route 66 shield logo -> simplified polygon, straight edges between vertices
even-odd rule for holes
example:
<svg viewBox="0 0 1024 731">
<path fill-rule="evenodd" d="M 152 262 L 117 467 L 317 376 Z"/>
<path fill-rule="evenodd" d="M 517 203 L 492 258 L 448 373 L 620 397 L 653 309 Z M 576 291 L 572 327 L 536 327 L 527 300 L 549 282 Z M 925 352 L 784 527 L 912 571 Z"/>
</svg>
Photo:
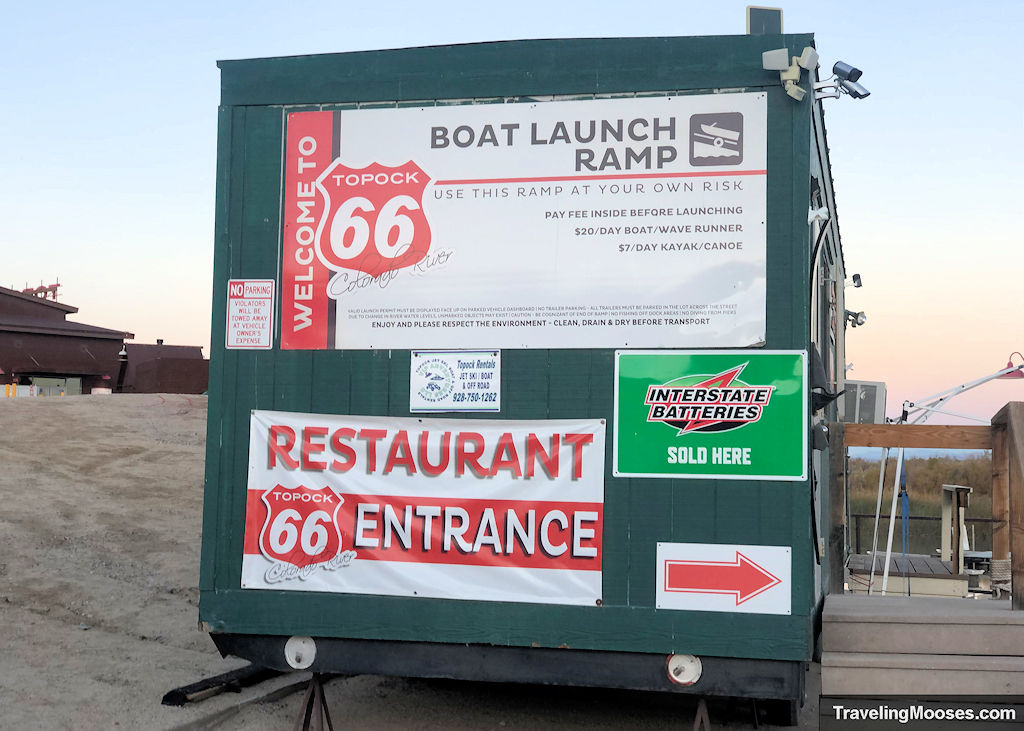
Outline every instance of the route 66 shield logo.
<svg viewBox="0 0 1024 731">
<path fill-rule="evenodd" d="M 260 496 L 267 508 L 267 517 L 260 534 L 259 544 L 261 552 L 269 559 L 289 564 L 300 568 L 330 562 L 342 549 L 342 538 L 337 522 L 337 514 L 344 500 L 328 487 L 313 489 L 301 485 L 296 488 L 287 488 L 278 484 Z"/>
<path fill-rule="evenodd" d="M 315 244 L 318 257 L 325 266 L 334 271 L 353 270 L 364 272 L 372 277 L 415 265 L 427 255 L 431 241 L 431 231 L 422 206 L 424 191 L 431 178 L 412 160 L 396 168 L 375 163 L 360 169 L 351 168 L 336 160 L 317 178 L 317 190 L 324 199 L 326 215 L 321 219 L 316 235 Z"/>
</svg>

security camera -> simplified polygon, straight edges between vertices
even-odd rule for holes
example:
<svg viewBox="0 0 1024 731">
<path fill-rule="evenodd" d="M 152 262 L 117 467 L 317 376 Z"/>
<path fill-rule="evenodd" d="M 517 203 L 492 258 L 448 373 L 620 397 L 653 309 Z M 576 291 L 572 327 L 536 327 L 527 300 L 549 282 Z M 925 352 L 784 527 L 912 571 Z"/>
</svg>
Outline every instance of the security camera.
<svg viewBox="0 0 1024 731">
<path fill-rule="evenodd" d="M 856 289 L 862 287 L 862 279 L 860 273 L 856 273 L 851 276 L 852 278 L 853 285 Z"/>
<path fill-rule="evenodd" d="M 834 63 L 833 70 L 833 74 L 845 81 L 855 82 L 859 80 L 863 72 L 859 69 L 851 65 L 841 61 Z"/>
<path fill-rule="evenodd" d="M 860 99 L 865 98 L 870 95 L 870 91 L 858 83 L 845 79 L 840 81 L 840 85 L 843 90 L 852 97 L 856 99 Z"/>
</svg>

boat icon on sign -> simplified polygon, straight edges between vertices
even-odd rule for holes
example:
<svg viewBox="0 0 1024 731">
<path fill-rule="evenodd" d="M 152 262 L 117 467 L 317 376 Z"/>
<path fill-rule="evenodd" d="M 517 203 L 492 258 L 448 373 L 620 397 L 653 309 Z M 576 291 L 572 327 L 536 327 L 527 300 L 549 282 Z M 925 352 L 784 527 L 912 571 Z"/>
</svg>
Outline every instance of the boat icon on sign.
<svg viewBox="0 0 1024 731">
<path fill-rule="evenodd" d="M 739 113 L 692 115 L 690 122 L 690 162 L 694 165 L 710 165 L 739 164 L 742 160 L 742 146 L 743 116 Z"/>
<path fill-rule="evenodd" d="M 716 150 L 708 150 L 704 152 L 713 156 L 735 156 L 739 154 L 738 145 L 740 133 L 732 130 L 718 128 L 715 124 L 700 126 L 702 133 L 694 136 L 710 141 L 713 148 L 723 148 Z M 708 145 L 702 142 L 695 142 L 695 149 L 698 145 L 702 152 Z"/>
</svg>

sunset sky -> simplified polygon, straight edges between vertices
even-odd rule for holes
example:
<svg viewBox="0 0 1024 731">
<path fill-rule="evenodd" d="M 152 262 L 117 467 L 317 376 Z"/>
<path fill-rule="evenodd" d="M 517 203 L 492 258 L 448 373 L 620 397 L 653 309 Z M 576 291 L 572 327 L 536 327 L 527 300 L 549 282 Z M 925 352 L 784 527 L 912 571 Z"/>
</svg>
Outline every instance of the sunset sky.
<svg viewBox="0 0 1024 731">
<path fill-rule="evenodd" d="M 217 120 L 219 89 L 217 60 L 527 38 L 743 34 L 745 3 L 652 0 L 639 6 L 613 2 L 520 2 L 506 6 L 465 2 L 287 3 L 274 2 L 58 2 L 9 4 L 0 31 L 0 94 L 0 218 L 0 285 L 18 289 L 61 280 L 61 301 L 80 307 L 79 321 L 134 332 L 138 341 L 209 345 Z M 847 270 L 863 276 L 864 288 L 847 288 L 848 308 L 867 312 L 867 325 L 847 331 L 849 378 L 887 381 L 891 416 L 902 403 L 991 373 L 1005 364 L 1011 351 L 1024 351 L 1024 338 L 1015 304 L 1024 265 L 1020 171 L 1024 166 L 1024 110 L 1016 53 L 1024 26 L 1024 2 L 1005 0 L 968 5 L 951 2 L 800 2 L 783 3 L 785 32 L 814 32 L 824 73 L 839 59 L 860 67 L 870 98 L 826 100 L 826 119 Z M 1024 400 L 1024 380 L 992 383 L 955 401 L 953 409 L 988 418 L 1007 400 Z"/>
</svg>

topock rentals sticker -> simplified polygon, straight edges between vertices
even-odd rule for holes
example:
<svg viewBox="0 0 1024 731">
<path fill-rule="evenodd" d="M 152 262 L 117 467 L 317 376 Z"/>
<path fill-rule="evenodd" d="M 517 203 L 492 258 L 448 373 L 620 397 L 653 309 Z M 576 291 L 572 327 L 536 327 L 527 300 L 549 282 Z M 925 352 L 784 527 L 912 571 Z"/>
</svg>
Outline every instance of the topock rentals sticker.
<svg viewBox="0 0 1024 731">
<path fill-rule="evenodd" d="M 711 477 L 727 479 L 799 480 L 806 479 L 808 414 L 805 351 L 621 351 L 616 353 L 616 369 L 614 474 L 620 476 L 675 477 Z"/>
</svg>

